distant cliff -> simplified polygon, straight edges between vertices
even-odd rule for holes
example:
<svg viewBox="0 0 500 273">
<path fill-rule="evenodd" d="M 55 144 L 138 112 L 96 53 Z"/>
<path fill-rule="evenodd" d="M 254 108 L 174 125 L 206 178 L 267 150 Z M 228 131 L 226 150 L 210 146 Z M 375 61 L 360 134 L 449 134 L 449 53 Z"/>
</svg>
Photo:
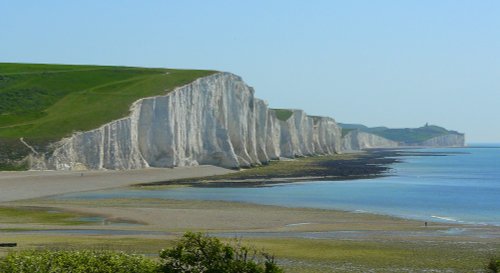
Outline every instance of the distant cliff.
<svg viewBox="0 0 500 273">
<path fill-rule="evenodd" d="M 342 148 L 341 129 L 332 118 L 307 116 L 302 110 L 289 110 L 288 117 L 278 117 L 279 112 L 268 108 L 265 102 L 254 97 L 254 90 L 246 85 L 239 77 L 229 73 L 219 73 L 199 79 L 179 88 L 166 95 L 140 99 L 132 105 L 130 115 L 124 118 L 107 123 L 96 129 L 77 133 L 54 144 L 52 152 L 43 156 L 31 155 L 31 168 L 64 170 L 85 169 L 132 169 L 150 167 L 169 167 L 208 164 L 231 168 L 236 168 L 262 164 L 276 158 L 339 153 Z"/>
<path fill-rule="evenodd" d="M 373 139 L 381 138 L 382 144 L 384 139 L 393 142 L 389 145 L 404 146 L 440 147 L 461 147 L 465 146 L 465 135 L 457 132 L 433 125 L 427 125 L 417 128 L 409 128 L 393 129 L 385 127 L 368 127 L 358 124 L 338 124 L 342 127 L 343 133 L 347 139 L 343 140 L 349 142 L 349 135 L 353 132 L 358 132 L 371 135 Z M 366 146 L 371 146 L 369 138 L 365 137 L 366 141 L 361 139 L 361 142 L 367 142 Z"/>
<path fill-rule="evenodd" d="M 465 138 L 464 134 L 460 134 L 450 133 L 452 134 L 448 134 L 440 136 L 434 137 L 425 141 L 424 141 L 419 144 L 420 146 L 433 147 L 464 147 L 465 145 Z"/>
</svg>

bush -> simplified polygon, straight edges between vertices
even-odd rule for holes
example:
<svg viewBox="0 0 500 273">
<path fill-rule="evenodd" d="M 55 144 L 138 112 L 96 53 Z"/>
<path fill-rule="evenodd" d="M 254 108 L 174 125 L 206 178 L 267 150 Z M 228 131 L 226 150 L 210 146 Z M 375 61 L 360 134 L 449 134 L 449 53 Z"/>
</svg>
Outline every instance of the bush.
<svg viewBox="0 0 500 273">
<path fill-rule="evenodd" d="M 489 263 L 487 267 L 487 272 L 490 273 L 496 273 L 500 272 L 500 259 L 498 259 L 492 258 Z"/>
<path fill-rule="evenodd" d="M 273 257 L 265 253 L 260 253 L 252 249 L 236 244 L 232 246 L 221 242 L 217 238 L 209 237 L 200 233 L 186 233 L 180 241 L 171 249 L 161 251 L 160 255 L 162 262 L 161 271 L 165 273 L 280 273 L 284 271 L 276 265 Z"/>
<path fill-rule="evenodd" d="M 86 250 L 80 251 L 43 251 L 33 250 L 8 253 L 6 257 L 0 258 L 0 273 L 162 273 L 280 273 L 284 271 L 276 265 L 272 256 L 237 244 L 232 246 L 221 242 L 217 239 L 198 233 L 186 233 L 178 243 L 173 248 L 160 251 L 161 263 L 136 255 L 131 255 L 119 252 Z"/>
<path fill-rule="evenodd" d="M 0 272 L 5 273 L 64 273 L 68 272 L 75 273 L 157 273 L 158 265 L 153 261 L 140 256 L 108 251 L 92 251 L 88 250 L 82 251 L 41 251 L 29 250 L 31 251 L 14 252 L 9 254 L 0 260 Z"/>
</svg>

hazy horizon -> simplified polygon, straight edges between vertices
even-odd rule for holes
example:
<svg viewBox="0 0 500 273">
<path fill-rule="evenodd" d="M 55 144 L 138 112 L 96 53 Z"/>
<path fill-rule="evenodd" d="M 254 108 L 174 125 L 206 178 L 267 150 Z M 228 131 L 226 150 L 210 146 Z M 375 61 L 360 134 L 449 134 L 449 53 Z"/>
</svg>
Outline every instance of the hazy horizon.
<svg viewBox="0 0 500 273">
<path fill-rule="evenodd" d="M 0 22 L 4 29 L 0 46 L 1 62 L 85 64 L 204 69 L 212 69 L 231 72 L 239 75 L 256 90 L 256 96 L 265 100 L 274 108 L 300 108 L 312 115 L 330 116 L 339 122 L 398 128 L 419 127 L 427 123 L 437 125 L 466 134 L 466 143 L 500 143 L 500 126 L 495 126 L 495 117 L 500 117 L 500 109 L 497 105 L 500 100 L 500 34 L 500 2 L 491 0 L 477 1 L 334 1 L 254 1 L 246 3 L 227 1 L 87 1 L 80 3 L 65 1 L 0 1 L 0 8 L 3 12 Z"/>
</svg>

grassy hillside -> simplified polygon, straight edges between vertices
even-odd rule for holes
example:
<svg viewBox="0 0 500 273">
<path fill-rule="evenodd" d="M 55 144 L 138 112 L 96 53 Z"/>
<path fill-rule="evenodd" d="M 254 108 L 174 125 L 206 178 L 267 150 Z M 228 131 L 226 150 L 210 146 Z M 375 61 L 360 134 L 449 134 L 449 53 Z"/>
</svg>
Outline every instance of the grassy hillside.
<svg viewBox="0 0 500 273">
<path fill-rule="evenodd" d="M 339 124 L 346 133 L 351 130 L 358 130 L 378 135 L 391 140 L 408 144 L 414 144 L 422 142 L 435 137 L 450 134 L 460 134 L 455 131 L 451 131 L 441 127 L 433 125 L 427 125 L 417 128 L 409 128 L 393 129 L 385 127 L 373 127 L 371 128 L 363 125 L 357 124 L 343 124 Z"/>
<path fill-rule="evenodd" d="M 215 73 L 214 71 L 165 69 L 157 68 L 147 68 L 100 66 L 33 64 L 0 63 L 0 162 L 2 157 L 12 158 L 10 153 L 17 153 L 15 157 L 19 157 L 26 153 L 18 139 L 22 137 L 31 144 L 40 146 L 68 135 L 76 131 L 83 131 L 96 128 L 105 123 L 126 116 L 132 103 L 140 98 L 164 94 L 168 91 L 191 82 L 198 78 Z"/>
<path fill-rule="evenodd" d="M 176 87 L 189 83 L 198 78 L 214 73 L 214 71 L 158 69 L 123 67 L 17 64 L 0 64 L 0 138 L 59 138 L 70 134 L 75 131 L 89 130 L 110 121 L 127 115 L 130 105 L 136 100 L 144 97 L 164 94 L 166 90 L 171 90 Z"/>
</svg>

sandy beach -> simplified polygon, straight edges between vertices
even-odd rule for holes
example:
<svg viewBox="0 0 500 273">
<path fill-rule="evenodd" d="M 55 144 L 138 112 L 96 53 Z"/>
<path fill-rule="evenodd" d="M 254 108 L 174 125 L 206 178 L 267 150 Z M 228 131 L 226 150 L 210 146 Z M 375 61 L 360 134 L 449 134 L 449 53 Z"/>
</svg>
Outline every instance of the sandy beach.
<svg viewBox="0 0 500 273">
<path fill-rule="evenodd" d="M 202 165 L 204 166 L 168 168 L 153 168 L 134 170 L 130 170 L 82 171 L 32 171 L 10 172 L 0 172 L 0 203 L 4 202 L 27 199 L 44 197 L 54 195 L 67 193 L 107 189 L 127 186 L 135 184 L 172 180 L 177 179 L 201 177 L 215 175 L 227 174 L 235 171 L 214 166 Z"/>
</svg>

